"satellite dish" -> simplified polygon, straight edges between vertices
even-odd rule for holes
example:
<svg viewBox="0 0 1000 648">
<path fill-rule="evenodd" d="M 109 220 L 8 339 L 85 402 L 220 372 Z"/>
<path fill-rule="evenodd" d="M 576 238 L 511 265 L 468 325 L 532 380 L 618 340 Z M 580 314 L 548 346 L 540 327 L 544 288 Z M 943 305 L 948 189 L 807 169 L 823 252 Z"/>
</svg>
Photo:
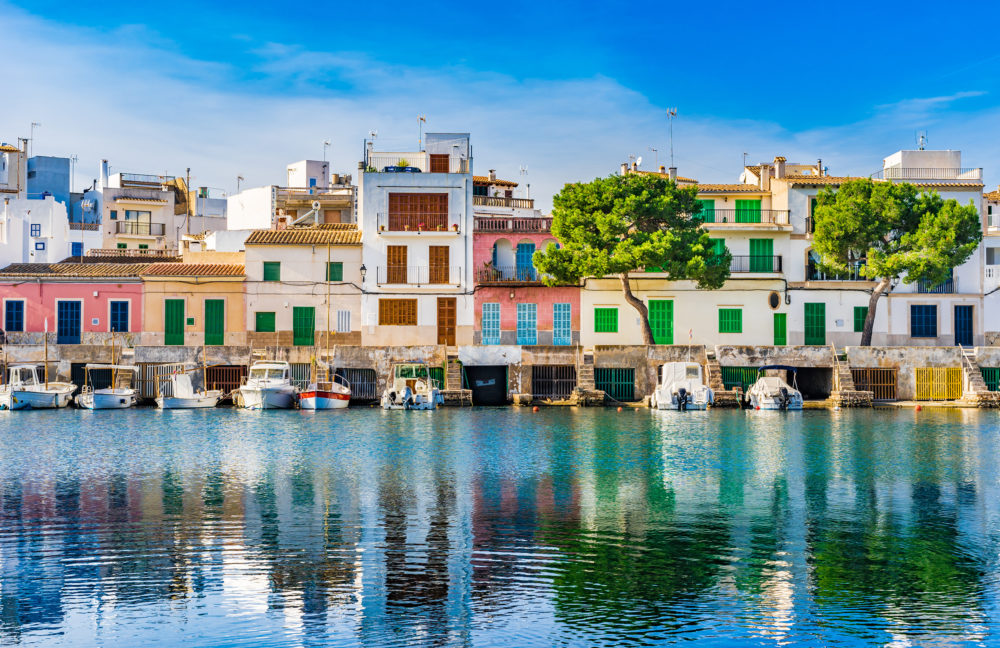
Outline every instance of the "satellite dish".
<svg viewBox="0 0 1000 648">
<path fill-rule="evenodd" d="M 319 210 L 321 206 L 320 202 L 318 201 L 313 201 L 312 204 L 312 209 L 315 210 Z"/>
<path fill-rule="evenodd" d="M 643 157 L 639 156 L 636 161 L 637 166 L 641 166 L 642 162 L 642 158 Z"/>
</svg>

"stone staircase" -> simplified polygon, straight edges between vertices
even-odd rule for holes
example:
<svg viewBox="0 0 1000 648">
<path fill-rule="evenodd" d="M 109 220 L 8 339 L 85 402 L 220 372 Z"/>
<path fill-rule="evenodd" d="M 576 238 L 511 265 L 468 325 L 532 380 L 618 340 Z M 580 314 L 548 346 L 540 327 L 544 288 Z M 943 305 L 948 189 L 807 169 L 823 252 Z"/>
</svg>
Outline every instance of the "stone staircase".
<svg viewBox="0 0 1000 648">
<path fill-rule="evenodd" d="M 831 349 L 833 365 L 833 387 L 830 398 L 834 405 L 842 407 L 873 407 L 874 395 L 871 391 L 857 391 L 846 353 L 838 353 L 835 347 L 831 345 Z"/>
<path fill-rule="evenodd" d="M 960 347 L 962 355 L 962 365 L 966 388 L 963 393 L 963 401 L 975 403 L 978 407 L 989 408 L 995 408 L 1000 407 L 1000 392 L 991 392 L 986 384 L 977 361 L 975 349 L 971 348 Z"/>
<path fill-rule="evenodd" d="M 606 393 L 596 389 L 594 352 L 593 348 L 584 348 L 578 360 L 576 369 L 577 373 L 577 385 L 570 398 L 576 404 L 586 406 L 604 404 Z"/>
<path fill-rule="evenodd" d="M 721 367 L 718 361 L 715 350 L 706 348 L 706 356 L 704 365 L 706 372 L 705 380 L 714 393 L 714 402 L 713 407 L 724 408 L 736 408 L 740 407 L 741 394 L 736 390 L 726 390 L 724 384 L 722 377 Z"/>
<path fill-rule="evenodd" d="M 472 393 L 471 389 L 463 389 L 463 374 L 462 365 L 458 358 L 458 353 L 457 348 L 448 348 L 446 355 L 446 364 L 445 383 L 442 395 L 446 405 L 461 406 L 468 405 L 472 405 Z"/>
</svg>

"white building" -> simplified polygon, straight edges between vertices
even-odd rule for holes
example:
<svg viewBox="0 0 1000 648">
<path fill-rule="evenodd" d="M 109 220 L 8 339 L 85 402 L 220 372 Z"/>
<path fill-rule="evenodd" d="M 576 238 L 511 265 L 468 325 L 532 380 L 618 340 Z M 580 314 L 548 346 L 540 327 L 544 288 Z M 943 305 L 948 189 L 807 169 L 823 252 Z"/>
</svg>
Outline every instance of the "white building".
<svg viewBox="0 0 1000 648">
<path fill-rule="evenodd" d="M 985 327 L 985 344 L 990 345 L 1000 345 L 1000 186 L 995 190 L 983 195 L 983 216 L 984 238 L 981 250 L 983 257 L 983 307 Z"/>
<path fill-rule="evenodd" d="M 279 229 L 294 225 L 333 223 L 353 223 L 356 194 L 349 175 L 330 174 L 328 161 L 304 160 L 288 165 L 285 186 L 272 185 L 244 190 L 228 198 L 227 211 L 228 229 Z"/>
<path fill-rule="evenodd" d="M 471 147 L 468 133 L 427 133 L 424 150 L 415 152 L 376 152 L 372 143 L 366 143 L 365 160 L 359 164 L 359 210 L 362 234 L 362 256 L 366 270 L 362 300 L 363 340 L 366 345 L 472 344 L 473 337 L 473 289 L 472 272 L 473 187 Z"/>
</svg>

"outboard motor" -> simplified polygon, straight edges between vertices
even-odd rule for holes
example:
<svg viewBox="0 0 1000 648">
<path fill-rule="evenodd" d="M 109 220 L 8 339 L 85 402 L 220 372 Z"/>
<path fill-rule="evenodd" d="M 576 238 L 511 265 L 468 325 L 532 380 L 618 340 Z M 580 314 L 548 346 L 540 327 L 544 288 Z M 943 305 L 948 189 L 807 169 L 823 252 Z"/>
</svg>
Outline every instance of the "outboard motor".
<svg viewBox="0 0 1000 648">
<path fill-rule="evenodd" d="M 788 391 L 786 387 L 780 387 L 780 406 L 782 410 L 787 410 L 789 403 L 790 399 Z"/>
<path fill-rule="evenodd" d="M 411 388 L 408 386 L 403 389 L 402 398 L 405 409 L 410 409 L 413 403 L 413 396 Z"/>
<path fill-rule="evenodd" d="M 680 387 L 678 391 L 677 401 L 678 403 L 678 411 L 686 411 L 687 408 L 688 398 L 689 397 L 687 391 L 684 387 Z"/>
</svg>

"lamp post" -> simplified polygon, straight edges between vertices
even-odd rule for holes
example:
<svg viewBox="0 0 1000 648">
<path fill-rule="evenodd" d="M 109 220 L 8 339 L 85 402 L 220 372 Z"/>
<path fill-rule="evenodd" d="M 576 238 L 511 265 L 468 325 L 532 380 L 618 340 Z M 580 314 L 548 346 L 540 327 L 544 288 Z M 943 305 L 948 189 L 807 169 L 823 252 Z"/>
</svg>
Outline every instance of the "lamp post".
<svg viewBox="0 0 1000 648">
<path fill-rule="evenodd" d="M 362 284 L 363 287 L 367 271 L 366 267 L 363 263 L 360 267 L 360 272 Z"/>
</svg>

